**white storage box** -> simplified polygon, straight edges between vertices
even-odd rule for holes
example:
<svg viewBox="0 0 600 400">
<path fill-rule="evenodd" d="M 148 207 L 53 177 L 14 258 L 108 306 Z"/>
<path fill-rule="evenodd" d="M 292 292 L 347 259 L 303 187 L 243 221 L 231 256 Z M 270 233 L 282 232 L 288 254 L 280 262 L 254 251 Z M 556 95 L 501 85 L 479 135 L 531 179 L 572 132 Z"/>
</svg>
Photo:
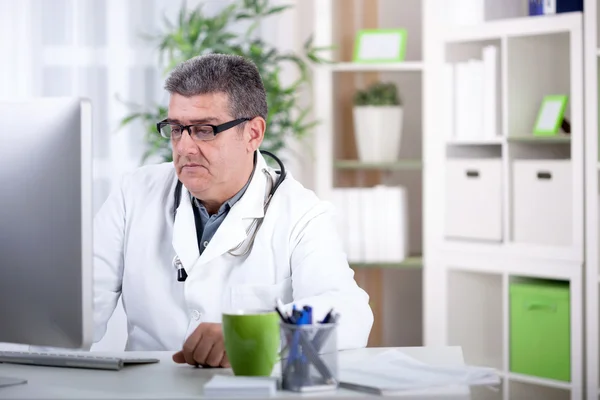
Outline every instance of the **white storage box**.
<svg viewBox="0 0 600 400">
<path fill-rule="evenodd" d="M 446 176 L 446 191 L 445 234 L 449 238 L 495 241 L 502 241 L 502 163 L 500 159 L 455 159 L 447 161 Z"/>
<path fill-rule="evenodd" d="M 514 160 L 513 165 L 513 202 L 512 223 L 513 241 L 517 243 L 568 246 L 572 244 L 572 172 L 570 160 Z"/>
</svg>

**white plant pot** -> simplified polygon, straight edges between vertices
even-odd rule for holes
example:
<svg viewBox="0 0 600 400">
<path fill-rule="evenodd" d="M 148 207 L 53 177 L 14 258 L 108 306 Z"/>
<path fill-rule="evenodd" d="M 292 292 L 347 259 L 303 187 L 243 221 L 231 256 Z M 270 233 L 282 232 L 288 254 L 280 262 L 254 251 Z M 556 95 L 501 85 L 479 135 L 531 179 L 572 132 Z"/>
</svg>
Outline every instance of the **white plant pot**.
<svg viewBox="0 0 600 400">
<path fill-rule="evenodd" d="M 401 106 L 356 106 L 353 108 L 354 132 L 360 162 L 392 162 L 398 160 L 402 134 L 403 110 Z"/>
</svg>

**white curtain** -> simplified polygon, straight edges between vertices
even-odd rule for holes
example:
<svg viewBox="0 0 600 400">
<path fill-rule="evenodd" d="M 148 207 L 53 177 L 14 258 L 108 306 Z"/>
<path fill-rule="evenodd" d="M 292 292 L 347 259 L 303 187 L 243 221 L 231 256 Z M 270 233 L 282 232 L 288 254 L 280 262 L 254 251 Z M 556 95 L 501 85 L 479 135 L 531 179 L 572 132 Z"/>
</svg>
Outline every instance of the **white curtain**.
<svg viewBox="0 0 600 400">
<path fill-rule="evenodd" d="M 162 89 L 163 77 L 159 69 L 155 45 L 140 37 L 142 33 L 154 33 L 162 27 L 163 14 L 173 20 L 183 2 L 165 0 L 0 0 L 0 97 L 9 98 L 39 96 L 82 96 L 91 99 L 93 107 L 94 133 L 94 208 L 96 212 L 106 198 L 112 186 L 122 174 L 138 166 L 143 152 L 143 127 L 139 122 L 119 129 L 120 120 L 130 111 L 117 97 L 139 104 L 147 105 L 166 102 L 166 97 Z M 310 23 L 297 24 L 297 12 L 303 13 L 309 19 L 313 1 L 298 1 L 272 0 L 273 4 L 296 4 L 296 9 L 279 18 L 267 18 L 260 29 L 263 37 L 279 47 L 290 49 L 298 48 L 311 31 Z M 120 350 L 124 348 L 126 337 L 126 318 L 120 303 L 110 322 L 106 336 L 92 350 Z M 200 3 L 206 3 L 205 11 L 214 12 L 227 5 L 232 0 L 187 0 L 187 7 L 191 8 Z M 310 175 L 301 170 L 302 160 L 297 159 L 289 168 L 296 178 L 309 180 Z M 290 72 L 285 79 L 294 77 Z M 298 37 L 296 25 L 301 30 Z"/>
</svg>

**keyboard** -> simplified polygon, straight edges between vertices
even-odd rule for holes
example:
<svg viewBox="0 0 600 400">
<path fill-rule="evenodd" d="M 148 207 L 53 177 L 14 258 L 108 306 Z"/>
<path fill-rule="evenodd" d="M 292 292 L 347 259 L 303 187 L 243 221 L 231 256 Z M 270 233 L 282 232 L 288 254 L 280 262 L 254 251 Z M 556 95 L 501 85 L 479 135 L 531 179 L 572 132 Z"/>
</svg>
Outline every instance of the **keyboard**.
<svg viewBox="0 0 600 400">
<path fill-rule="evenodd" d="M 41 366 L 77 368 L 111 370 L 121 370 L 125 365 L 140 364 L 158 363 L 159 359 L 128 356 L 106 356 L 94 355 L 89 353 L 55 353 L 8 351 L 0 351 L 0 363 L 4 363 L 23 364 Z"/>
</svg>

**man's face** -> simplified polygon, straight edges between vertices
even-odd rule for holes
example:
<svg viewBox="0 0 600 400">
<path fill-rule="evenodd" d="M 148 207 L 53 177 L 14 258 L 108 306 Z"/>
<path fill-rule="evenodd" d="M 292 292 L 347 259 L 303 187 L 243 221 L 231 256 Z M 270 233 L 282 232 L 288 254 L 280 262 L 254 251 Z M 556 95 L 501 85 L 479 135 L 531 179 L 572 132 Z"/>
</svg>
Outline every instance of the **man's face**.
<svg viewBox="0 0 600 400">
<path fill-rule="evenodd" d="M 218 197 L 221 192 L 228 193 L 228 185 L 237 180 L 231 178 L 236 176 L 243 169 L 249 153 L 249 141 L 250 137 L 247 133 L 247 126 L 241 127 L 237 126 L 216 134 L 213 140 L 203 141 L 195 141 L 185 130 L 180 139 L 172 140 L 173 156 L 174 165 L 179 179 L 192 194 L 197 197 Z M 229 113 L 227 96 L 223 93 L 214 93 L 187 97 L 177 94 L 171 94 L 168 111 L 168 118 L 170 122 L 186 125 L 195 124 L 207 124 L 218 125 L 235 119 Z"/>
</svg>

